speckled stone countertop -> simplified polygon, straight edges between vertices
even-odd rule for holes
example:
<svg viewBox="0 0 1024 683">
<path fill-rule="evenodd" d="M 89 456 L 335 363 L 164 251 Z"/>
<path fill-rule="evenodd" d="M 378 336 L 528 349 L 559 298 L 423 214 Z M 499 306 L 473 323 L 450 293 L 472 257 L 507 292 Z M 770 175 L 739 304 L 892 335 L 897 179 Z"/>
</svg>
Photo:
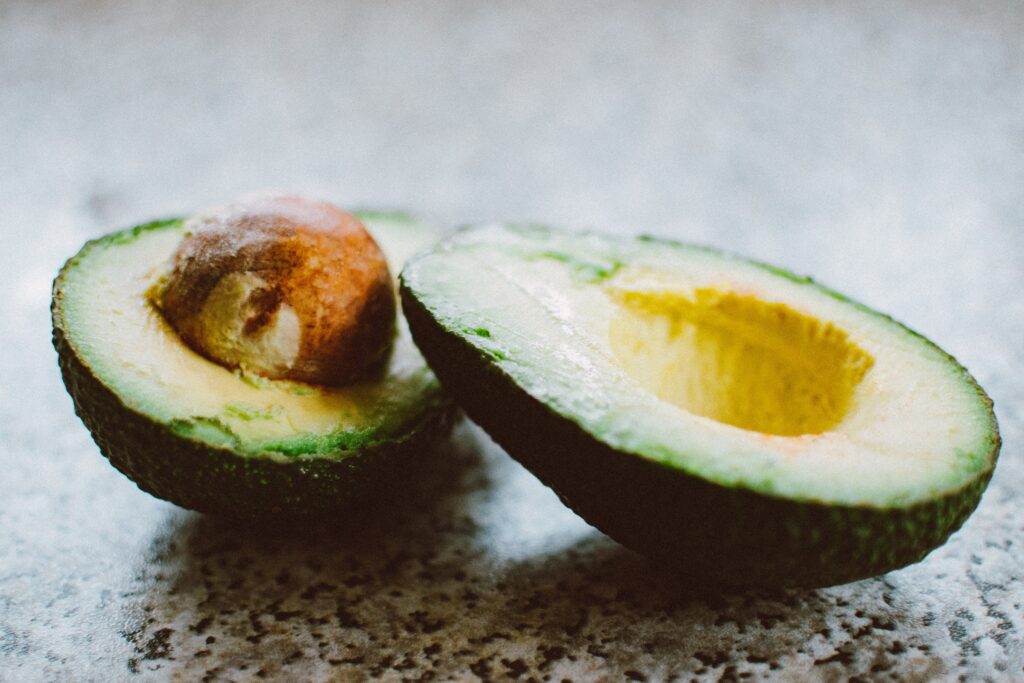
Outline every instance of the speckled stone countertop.
<svg viewBox="0 0 1024 683">
<path fill-rule="evenodd" d="M 1024 680 L 1024 296 L 1024 8 L 1018 3 L 689 3 L 332 3 L 44 3 L 0 2 L 0 368 L 0 680 L 574 680 Z M 397 504 L 300 531 L 235 527 L 150 498 L 108 465 L 74 415 L 49 342 L 48 286 L 60 263 L 87 238 L 148 218 L 184 212 L 260 187 L 282 187 L 356 206 L 410 207 L 447 222 L 509 218 L 659 234 L 716 245 L 805 272 L 911 325 L 961 359 L 994 398 L 1005 444 L 996 475 L 976 514 L 947 544 L 917 565 L 878 578 L 824 590 L 708 593 L 661 571 L 586 525 L 472 425 L 462 422 L 431 473 Z"/>
</svg>

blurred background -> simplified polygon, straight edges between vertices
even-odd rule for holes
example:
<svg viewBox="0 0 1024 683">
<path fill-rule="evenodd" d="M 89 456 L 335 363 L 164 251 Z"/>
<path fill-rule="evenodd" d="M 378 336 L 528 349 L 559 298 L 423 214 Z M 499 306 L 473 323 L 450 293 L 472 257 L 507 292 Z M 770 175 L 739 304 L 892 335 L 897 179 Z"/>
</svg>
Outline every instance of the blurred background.
<svg viewBox="0 0 1024 683">
<path fill-rule="evenodd" d="M 323 196 L 345 205 L 409 208 L 449 222 L 510 219 L 661 233 L 736 249 L 823 276 L 856 293 L 869 293 L 858 274 L 872 267 L 868 281 L 889 280 L 915 270 L 930 284 L 956 280 L 978 264 L 937 257 L 937 242 L 970 259 L 968 244 L 985 233 L 1004 242 L 992 255 L 1022 247 L 1024 167 L 1024 24 L 1019 4 L 750 2 L 640 3 L 298 2 L 112 2 L 44 3 L 5 0 L 0 6 L 0 205 L 7 234 L 58 243 L 67 254 L 84 238 L 153 216 L 183 213 L 255 188 L 276 187 Z M 908 311 L 902 288 L 892 287 L 881 307 Z M 6 248 L 3 270 L 24 261 L 18 249 Z M 1005 261 L 990 264 L 989 277 L 1009 269 Z M 972 296 L 969 282 L 959 281 L 961 295 Z M 55 260 L 38 277 L 49 280 Z"/>
<path fill-rule="evenodd" d="M 167 581 L 138 568 L 171 561 L 159 550 L 199 522 L 138 492 L 98 456 L 61 386 L 49 340 L 49 285 L 60 264 L 88 238 L 152 218 L 181 214 L 260 188 L 278 188 L 331 199 L 345 207 L 407 208 L 446 224 L 496 220 L 532 221 L 626 233 L 648 232 L 714 245 L 804 272 L 911 325 L 960 358 L 995 399 L 1006 446 L 992 489 L 959 540 L 894 584 L 871 582 L 841 594 L 850 611 L 889 610 L 901 638 L 929 645 L 919 672 L 1003 672 L 1024 657 L 1019 636 L 996 637 L 1003 621 L 1022 628 L 1020 569 L 1006 549 L 1024 542 L 1019 522 L 1024 384 L 1024 8 L 1019 2 L 521 2 L 515 3 L 433 2 L 37 2 L 0 0 L 0 289 L 9 298 L 0 326 L 0 466 L 0 653 L 34 668 L 47 651 L 54 676 L 85 666 L 75 653 L 87 652 L 99 672 L 123 671 L 123 660 L 181 614 L 169 608 L 147 628 L 127 595 L 148 595 L 159 613 L 179 578 L 200 570 L 178 567 Z M 502 473 L 482 500 L 505 500 L 481 542 L 493 552 L 468 570 L 492 576 L 505 557 L 528 563 L 534 548 L 556 550 L 592 533 L 518 466 L 484 460 Z M 823 592 L 796 607 L 774 606 L 791 638 L 778 641 L 777 657 L 790 657 L 811 612 L 835 616 L 835 593 Z M 699 610 L 674 615 L 665 651 L 628 650 L 621 666 L 684 648 L 670 633 L 730 635 Z M 867 673 L 874 659 L 839 661 Z M 661 627 L 621 607 L 651 633 Z M 556 578 L 541 571 L 531 580 L 553 586 Z M 999 592 L 986 595 L 971 573 Z"/>
</svg>

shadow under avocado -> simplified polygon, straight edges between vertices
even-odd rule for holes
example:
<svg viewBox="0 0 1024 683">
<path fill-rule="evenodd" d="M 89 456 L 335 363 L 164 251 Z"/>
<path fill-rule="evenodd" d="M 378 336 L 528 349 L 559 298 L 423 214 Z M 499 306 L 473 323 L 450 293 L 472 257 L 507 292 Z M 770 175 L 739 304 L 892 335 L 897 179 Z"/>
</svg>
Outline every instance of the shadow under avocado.
<svg viewBox="0 0 1024 683">
<path fill-rule="evenodd" d="M 127 616 L 125 636 L 137 653 L 128 666 L 203 677 L 207 654 L 227 671 L 283 677 L 315 677 L 322 669 L 295 670 L 304 661 L 330 667 L 335 675 L 397 676 L 429 666 L 439 680 L 474 671 L 483 678 L 500 677 L 525 665 L 555 675 L 562 657 L 586 658 L 599 667 L 632 661 L 677 662 L 682 672 L 728 660 L 733 647 L 743 647 L 765 661 L 789 655 L 796 645 L 826 635 L 839 604 L 835 595 L 820 591 L 754 591 L 705 587 L 664 569 L 583 525 L 563 537 L 559 505 L 549 491 L 464 423 L 422 476 L 358 512 L 306 525 L 256 526 L 174 510 L 155 537 L 139 570 L 139 606 Z M 503 554 L 502 543 L 528 535 L 535 523 L 540 537 L 554 540 Z M 509 644 L 526 655 L 505 664 Z M 539 515 L 515 518 L 524 507 L 535 507 Z M 864 591 L 877 593 L 880 586 L 868 583 Z M 891 609 L 887 619 L 903 620 Z M 552 515 L 553 530 L 542 525 Z M 494 531 L 507 523 L 504 535 Z"/>
<path fill-rule="evenodd" d="M 227 542 L 234 548 L 258 551 L 261 546 L 271 544 L 297 551 L 311 547 L 324 554 L 371 551 L 380 546 L 381 539 L 403 539 L 405 543 L 423 543 L 448 526 L 445 521 L 457 512 L 462 498 L 486 484 L 480 455 L 456 435 L 435 446 L 413 473 L 396 478 L 393 486 L 382 487 L 358 505 L 329 515 L 251 519 L 239 519 L 192 513 L 181 519 L 179 527 L 167 530 L 169 535 L 177 539 L 187 555 L 193 553 L 205 554 Z"/>
</svg>

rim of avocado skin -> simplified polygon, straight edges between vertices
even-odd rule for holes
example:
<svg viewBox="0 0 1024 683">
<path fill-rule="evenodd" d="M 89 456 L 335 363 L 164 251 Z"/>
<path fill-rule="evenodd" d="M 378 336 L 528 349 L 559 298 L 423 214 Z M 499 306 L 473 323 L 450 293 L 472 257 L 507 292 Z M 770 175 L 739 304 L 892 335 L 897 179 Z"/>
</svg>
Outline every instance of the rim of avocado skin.
<svg viewBox="0 0 1024 683">
<path fill-rule="evenodd" d="M 884 315 L 788 271 L 715 250 L 651 237 L 628 239 L 535 226 L 486 225 L 467 228 L 408 262 L 399 279 L 403 308 L 414 339 L 442 383 L 478 424 L 591 525 L 665 568 L 697 583 L 770 587 L 825 587 L 877 575 L 920 561 L 959 528 L 976 507 L 992 475 L 1001 443 L 991 400 L 962 366 L 931 342 Z M 979 434 L 974 452 L 951 454 L 952 472 L 939 471 L 903 488 L 895 481 L 882 495 L 844 486 L 840 476 L 818 496 L 793 461 L 819 452 L 843 466 L 845 452 L 827 450 L 858 415 L 866 422 L 860 434 L 872 434 L 871 411 L 858 403 L 871 382 L 884 389 L 892 358 L 874 348 L 880 338 L 913 350 L 945 368 L 971 404 L 969 422 Z M 835 415 L 795 420 L 769 412 L 743 414 L 711 396 L 648 399 L 653 390 L 643 382 L 661 377 L 646 367 L 619 369 L 612 380 L 590 380 L 587 367 L 616 358 L 610 342 L 587 346 L 603 335 L 624 337 L 630 353 L 663 342 L 669 328 L 692 345 L 678 356 L 690 366 L 728 365 L 730 347 L 752 325 L 777 325 L 788 344 L 831 344 L 827 350 L 804 348 L 799 355 L 819 354 L 831 365 L 856 374 Z M 579 290 L 594 291 L 591 310 L 558 321 L 549 335 L 529 336 L 526 319 L 568 309 Z M 632 429 L 667 415 L 703 432 L 690 438 L 681 427 L 660 442 Z M 705 264 L 697 276 L 679 279 L 653 270 L 684 262 Z M 804 334 L 808 309 L 820 305 L 839 317 Z M 479 277 L 493 277 L 496 284 L 465 288 L 461 271 L 471 263 Z M 779 445 L 783 455 L 742 452 L 742 445 L 760 441 Z M 603 349 L 603 355 L 576 361 L 572 346 Z M 533 377 L 529 364 L 543 357 L 559 360 Z M 708 459 L 687 450 L 688 443 L 716 450 Z M 866 320 L 868 330 L 842 331 L 848 321 Z M 630 403 L 627 417 L 613 415 L 617 400 Z M 654 341 L 635 338 L 636 329 L 646 329 Z M 557 335 L 565 332 L 575 340 L 562 347 Z M 763 288 L 784 290 L 773 299 Z M 676 365 L 652 366 L 663 374 Z M 761 391 L 738 382 L 741 392 Z M 770 427 L 773 433 L 758 433 L 758 425 Z M 651 315 L 673 317 L 644 322 Z M 784 472 L 771 479 L 772 466 Z M 628 326 L 616 327 L 623 314 Z"/>
<path fill-rule="evenodd" d="M 88 242 L 62 268 L 54 282 L 51 309 L 54 345 L 64 383 L 72 398 L 76 412 L 109 462 L 147 493 L 189 509 L 242 520 L 303 519 L 371 504 L 375 496 L 392 497 L 437 456 L 438 445 L 450 432 L 458 409 L 430 375 L 423 381 L 421 403 L 399 424 L 371 432 L 263 441 L 250 448 L 242 448 L 226 426 L 214 418 L 165 420 L 155 416 L 136 400 L 130 399 L 92 366 L 70 332 L 66 306 L 69 295 L 69 274 L 87 260 L 94 250 L 117 248 L 147 235 L 180 228 L 183 218 L 170 218 L 116 231 Z M 367 211 L 357 213 L 372 232 L 374 220 L 402 223 L 411 231 L 424 230 L 419 242 L 438 236 L 437 232 L 398 212 Z M 252 386 L 273 385 L 275 381 L 239 375 L 216 365 L 216 369 Z M 318 389 L 287 382 L 289 392 L 305 395 Z M 182 344 L 180 351 L 213 366 Z M 236 409 L 239 418 L 253 419 Z M 401 264 L 393 263 L 394 273 Z M 202 429 L 210 423 L 215 429 Z"/>
</svg>

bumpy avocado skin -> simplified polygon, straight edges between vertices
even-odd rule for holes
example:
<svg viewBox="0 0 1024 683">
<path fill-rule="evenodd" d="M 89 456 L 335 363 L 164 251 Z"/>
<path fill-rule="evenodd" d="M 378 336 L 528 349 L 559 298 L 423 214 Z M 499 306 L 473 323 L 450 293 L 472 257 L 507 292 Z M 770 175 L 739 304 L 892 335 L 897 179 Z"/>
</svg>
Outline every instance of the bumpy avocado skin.
<svg viewBox="0 0 1024 683">
<path fill-rule="evenodd" d="M 456 331 L 446 329 L 419 300 L 404 280 L 401 287 L 403 309 L 416 343 L 446 390 L 462 404 L 466 413 L 585 520 L 624 545 L 699 583 L 742 586 L 783 587 L 823 587 L 870 577 L 917 562 L 956 531 L 976 507 L 992 473 L 991 467 L 958 491 L 905 508 L 850 507 L 781 499 L 745 489 L 720 486 L 650 460 L 611 448 L 518 387 L 514 381 Z M 996 431 L 992 448 L 998 453 L 1000 442 Z"/>
<path fill-rule="evenodd" d="M 73 400 L 76 413 L 91 433 L 104 456 L 142 490 L 186 508 L 236 519 L 280 519 L 307 518 L 356 507 L 387 491 L 394 491 L 429 462 L 439 441 L 451 430 L 457 409 L 450 399 L 442 396 L 401 439 L 371 443 L 350 454 L 278 462 L 262 457 L 246 456 L 174 433 L 169 427 L 129 408 L 80 358 L 66 338 L 65 322 L 60 311 L 64 271 L 76 261 L 73 256 L 55 280 L 52 303 L 53 341 L 65 385 Z"/>
</svg>

